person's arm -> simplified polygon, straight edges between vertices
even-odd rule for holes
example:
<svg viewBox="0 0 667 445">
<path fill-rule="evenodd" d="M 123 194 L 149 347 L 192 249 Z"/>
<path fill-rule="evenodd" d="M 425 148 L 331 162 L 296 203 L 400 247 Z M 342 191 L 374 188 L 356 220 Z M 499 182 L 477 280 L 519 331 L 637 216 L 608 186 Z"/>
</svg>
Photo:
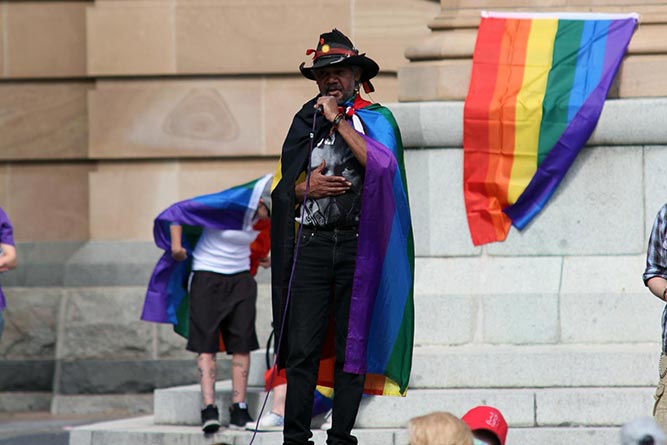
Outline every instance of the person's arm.
<svg viewBox="0 0 667 445">
<path fill-rule="evenodd" d="M 267 268 L 271 266 L 271 257 L 269 256 L 265 256 L 267 257 L 261 258 L 259 260 L 259 266 L 264 267 L 262 268 Z"/>
<path fill-rule="evenodd" d="M 649 279 L 646 284 L 649 289 L 655 296 L 664 301 L 667 302 L 667 279 L 662 277 L 656 276 Z"/>
<path fill-rule="evenodd" d="M 363 138 L 345 118 L 338 119 L 336 129 L 346 142 L 355 157 L 364 168 L 366 166 L 367 156 L 367 149 L 365 140 Z M 332 96 L 320 96 L 317 100 L 315 107 L 322 107 L 323 114 L 329 122 L 334 123 L 339 114 L 337 100 Z"/>
<path fill-rule="evenodd" d="M 336 129 L 341 136 L 345 141 L 353 154 L 363 167 L 366 167 L 367 153 L 366 142 L 360 134 L 341 115 L 339 118 L 338 104 L 336 100 L 333 96 L 320 96 L 315 105 L 316 108 L 321 108 L 326 119 L 331 122 L 337 121 Z M 338 196 L 346 193 L 352 184 L 343 176 L 331 176 L 323 175 L 322 172 L 326 167 L 325 162 L 323 160 L 320 165 L 311 172 L 308 190 L 308 197 L 314 199 L 333 196 Z M 296 201 L 302 201 L 304 197 L 306 184 L 303 181 L 295 186 Z"/>
<path fill-rule="evenodd" d="M 182 226 L 177 224 L 172 224 L 170 227 L 171 249 L 172 254 L 172 258 L 177 261 L 182 261 L 187 259 L 187 252 L 185 248 L 184 249 L 181 242 L 182 234 Z"/>
<path fill-rule="evenodd" d="M 653 295 L 664 301 L 667 296 L 667 251 L 664 246 L 665 244 L 665 231 L 667 228 L 667 205 L 662 207 L 656 216 L 649 239 L 646 258 L 646 268 L 643 275 L 643 280 Z"/>
<path fill-rule="evenodd" d="M 16 249 L 14 245 L 1 243 L 0 246 L 2 249 L 2 255 L 0 255 L 0 272 L 4 272 L 13 269 L 17 266 L 17 258 Z"/>
<path fill-rule="evenodd" d="M 309 183 L 308 192 L 308 197 L 312 199 L 318 199 L 323 197 L 336 196 L 342 195 L 350 188 L 351 184 L 344 176 L 326 176 L 321 173 L 326 166 L 324 160 L 318 167 L 312 170 Z M 306 186 L 305 181 L 295 185 L 296 202 L 302 202 L 304 197 Z"/>
</svg>

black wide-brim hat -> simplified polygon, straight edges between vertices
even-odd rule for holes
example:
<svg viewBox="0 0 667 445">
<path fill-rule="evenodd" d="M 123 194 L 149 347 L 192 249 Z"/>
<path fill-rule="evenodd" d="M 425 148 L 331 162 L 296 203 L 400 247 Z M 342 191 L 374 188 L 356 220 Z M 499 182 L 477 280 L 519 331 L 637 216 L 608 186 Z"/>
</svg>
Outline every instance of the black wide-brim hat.
<svg viewBox="0 0 667 445">
<path fill-rule="evenodd" d="M 364 83 L 376 76 L 379 71 L 379 67 L 377 63 L 364 54 L 360 54 L 349 39 L 341 32 L 334 28 L 330 33 L 321 34 L 318 44 L 316 49 L 308 49 L 305 54 L 309 55 L 314 53 L 312 66 L 306 67 L 304 62 L 299 67 L 302 74 L 309 79 L 316 80 L 312 70 L 332 66 L 358 66 L 361 70 L 360 82 Z"/>
</svg>

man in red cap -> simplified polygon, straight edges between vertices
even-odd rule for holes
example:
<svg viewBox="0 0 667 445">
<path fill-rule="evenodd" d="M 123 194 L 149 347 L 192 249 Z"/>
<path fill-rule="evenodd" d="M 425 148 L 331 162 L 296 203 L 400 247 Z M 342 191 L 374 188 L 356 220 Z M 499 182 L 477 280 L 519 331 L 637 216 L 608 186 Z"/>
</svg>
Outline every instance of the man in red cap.
<svg viewBox="0 0 667 445">
<path fill-rule="evenodd" d="M 484 405 L 473 408 L 466 413 L 462 418 L 472 431 L 474 439 L 474 445 L 505 445 L 508 426 L 503 416 L 499 410 L 493 407 Z"/>
</svg>

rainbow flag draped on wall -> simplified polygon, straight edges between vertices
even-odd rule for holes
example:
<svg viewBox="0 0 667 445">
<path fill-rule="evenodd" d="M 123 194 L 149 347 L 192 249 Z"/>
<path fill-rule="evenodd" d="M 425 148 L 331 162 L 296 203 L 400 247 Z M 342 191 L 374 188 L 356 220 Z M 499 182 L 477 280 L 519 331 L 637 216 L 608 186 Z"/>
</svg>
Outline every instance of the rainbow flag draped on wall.
<svg viewBox="0 0 667 445">
<path fill-rule="evenodd" d="M 357 96 L 354 101 L 346 104 L 346 115 L 359 117 L 363 125 L 368 153 L 364 181 L 356 264 L 351 301 L 344 369 L 349 372 L 366 374 L 365 393 L 379 395 L 405 395 L 409 381 L 412 359 L 414 320 L 413 286 L 414 282 L 414 247 L 400 132 L 391 112 L 386 108 L 366 101 Z M 314 116 L 314 99 L 304 105 L 295 117 L 284 145 L 274 181 L 272 196 L 272 276 L 274 307 L 274 326 L 279 333 L 293 256 L 295 225 L 295 207 L 294 184 L 304 172 L 309 152 L 309 136 L 314 118 L 318 120 L 314 140 L 319 141 L 332 127 L 321 115 Z M 328 341 L 324 348 L 317 383 L 325 387 L 333 387 L 333 347 Z M 279 358 L 280 365 L 284 366 L 287 336 L 284 331 Z"/>
<path fill-rule="evenodd" d="M 149 282 L 141 318 L 145 321 L 173 324 L 177 333 L 188 337 L 188 279 L 192 265 L 192 254 L 203 228 L 210 228 L 220 230 L 242 230 L 251 224 L 264 188 L 273 176 L 269 174 L 247 183 L 217 193 L 200 196 L 175 203 L 159 214 L 154 221 L 154 240 L 156 245 L 164 251 L 155 268 Z M 182 246 L 188 251 L 188 259 L 179 263 L 171 257 L 170 227 L 172 223 L 180 224 L 183 228 Z M 261 227 L 254 226 L 260 233 L 255 243 L 262 242 L 263 232 L 267 238 L 270 228 L 268 224 Z M 256 246 L 251 246 L 251 251 L 262 257 L 268 255 L 269 242 L 264 242 L 265 246 L 262 252 L 257 251 Z"/>
<path fill-rule="evenodd" d="M 511 224 L 522 230 L 545 205 L 595 128 L 610 87 L 637 24 L 637 14 L 499 13 L 483 12 L 474 52 L 472 76 L 464 111 L 464 194 L 467 216 L 472 239 L 475 245 L 505 240 Z"/>
</svg>

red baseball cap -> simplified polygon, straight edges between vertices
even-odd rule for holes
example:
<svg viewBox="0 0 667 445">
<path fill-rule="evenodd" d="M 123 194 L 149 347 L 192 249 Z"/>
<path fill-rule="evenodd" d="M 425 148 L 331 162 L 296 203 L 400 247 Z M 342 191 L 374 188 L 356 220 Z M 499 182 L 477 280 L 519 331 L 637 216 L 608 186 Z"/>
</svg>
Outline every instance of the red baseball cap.
<svg viewBox="0 0 667 445">
<path fill-rule="evenodd" d="M 508 429 L 508 425 L 500 411 L 494 407 L 481 405 L 471 409 L 461 418 L 469 427 L 472 431 L 484 429 L 492 432 L 498 439 L 501 445 L 505 444 L 506 437 Z"/>
</svg>

